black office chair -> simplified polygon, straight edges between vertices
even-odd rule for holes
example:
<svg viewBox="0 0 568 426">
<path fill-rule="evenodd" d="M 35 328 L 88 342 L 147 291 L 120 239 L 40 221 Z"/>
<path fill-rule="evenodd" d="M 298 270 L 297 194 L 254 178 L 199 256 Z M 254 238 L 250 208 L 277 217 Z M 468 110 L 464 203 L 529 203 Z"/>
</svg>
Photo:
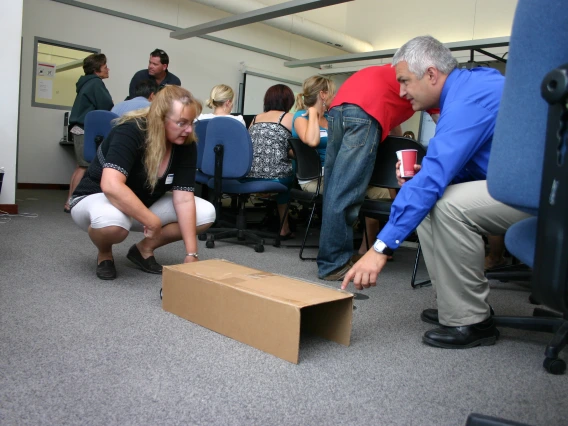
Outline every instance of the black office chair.
<svg viewBox="0 0 568 426">
<path fill-rule="evenodd" d="M 553 68 L 568 60 L 568 33 L 566 26 L 568 10 L 563 2 L 548 0 L 537 2 L 521 0 L 517 6 L 510 43 L 506 80 L 493 142 L 487 179 L 489 193 L 499 201 L 535 216 L 524 220 L 510 227 L 505 236 L 505 243 L 511 254 L 533 268 L 532 291 L 537 300 L 560 314 L 535 308 L 533 317 L 494 317 L 497 326 L 544 332 L 555 333 L 545 351 L 544 368 L 552 374 L 564 374 L 567 362 L 557 357 L 568 341 L 568 241 L 565 234 L 568 230 L 568 162 L 566 156 L 568 145 L 568 64 L 549 72 Z M 534 22 L 546 22 L 541 26 L 535 26 Z"/>
<path fill-rule="evenodd" d="M 314 261 L 318 259 L 315 257 L 303 257 L 303 252 L 305 248 L 319 248 L 319 245 L 310 245 L 306 246 L 306 242 L 316 208 L 322 206 L 323 196 L 321 192 L 322 178 L 322 168 L 319 153 L 313 148 L 305 144 L 297 137 L 288 139 L 296 160 L 296 176 L 298 180 L 309 180 L 318 179 L 317 189 L 315 193 L 310 192 L 295 188 L 290 189 L 290 199 L 286 208 L 285 218 L 290 208 L 290 203 L 294 200 L 310 207 L 310 213 L 303 241 L 301 245 L 286 245 L 286 247 L 301 247 L 299 254 L 300 259 Z M 280 232 L 274 245 L 280 248 Z M 282 229 L 284 222 L 282 221 L 280 227 Z"/>
<path fill-rule="evenodd" d="M 415 149 L 418 151 L 417 156 L 417 163 L 421 163 L 422 159 L 426 154 L 426 150 L 420 143 L 408 138 L 389 136 L 378 147 L 376 160 L 371 179 L 369 185 L 378 187 L 396 189 L 400 188 L 397 181 L 394 167 L 397 161 L 396 151 L 407 149 Z M 393 200 L 389 198 L 376 200 L 365 199 L 360 210 L 360 216 L 365 217 L 369 217 L 383 221 L 388 221 Z M 420 259 L 421 251 L 419 240 L 411 281 L 412 288 L 422 287 L 430 284 L 431 280 L 426 280 L 416 283 L 416 276 Z M 368 246 L 368 238 L 365 227 L 364 237 Z"/>
</svg>

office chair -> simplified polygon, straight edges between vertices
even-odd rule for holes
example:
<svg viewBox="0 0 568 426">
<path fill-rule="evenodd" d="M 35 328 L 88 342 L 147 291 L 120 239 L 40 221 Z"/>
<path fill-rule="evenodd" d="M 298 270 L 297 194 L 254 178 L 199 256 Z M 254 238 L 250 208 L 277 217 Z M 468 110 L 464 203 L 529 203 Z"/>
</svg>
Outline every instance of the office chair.
<svg viewBox="0 0 568 426">
<path fill-rule="evenodd" d="M 286 186 L 277 182 L 258 180 L 260 181 L 241 182 L 237 179 L 245 178 L 251 169 L 253 157 L 253 148 L 248 130 L 238 121 L 228 117 L 214 117 L 208 125 L 202 162 L 202 172 L 209 177 L 208 187 L 214 190 L 214 204 L 216 209 L 217 219 L 213 227 L 207 233 L 206 248 L 214 248 L 216 240 L 236 237 L 239 244 L 253 244 L 256 252 L 264 252 L 264 238 L 276 238 L 276 235 L 267 232 L 247 230 L 245 204 L 252 193 L 278 193 L 288 191 Z M 236 225 L 221 219 L 222 212 L 221 199 L 223 194 L 228 194 L 236 196 L 238 200 L 238 215 L 236 219 Z"/>
<path fill-rule="evenodd" d="M 100 144 L 108 134 L 114 125 L 113 120 L 119 117 L 118 115 L 109 111 L 98 110 L 88 112 L 85 117 L 84 128 L 85 132 L 84 137 L 84 157 L 87 162 L 91 163 L 96 154 L 97 149 Z"/>
<path fill-rule="evenodd" d="M 408 138 L 389 136 L 379 145 L 377 152 L 377 157 L 369 185 L 386 188 L 396 189 L 400 188 L 396 178 L 394 167 L 397 161 L 396 151 L 407 149 L 415 149 L 418 151 L 417 156 L 417 162 L 420 163 L 426 154 L 426 150 L 420 143 Z M 369 217 L 384 221 L 388 221 L 393 200 L 391 199 L 381 199 L 377 200 L 365 199 L 360 210 L 360 216 L 365 217 Z M 416 283 L 416 278 L 421 252 L 421 247 L 418 240 L 418 246 L 411 281 L 412 288 L 426 286 L 432 282 L 427 280 Z M 364 237 L 366 242 L 368 242 L 368 238 L 365 226 Z"/>
<path fill-rule="evenodd" d="M 305 144 L 298 138 L 289 138 L 288 140 L 293 151 L 296 161 L 296 176 L 298 180 L 309 180 L 318 179 L 317 191 L 314 193 L 295 188 L 290 189 L 290 199 L 287 205 L 284 217 L 288 214 L 291 201 L 296 200 L 303 204 L 310 206 L 310 213 L 303 241 L 301 245 L 286 245 L 286 247 L 301 248 L 299 254 L 300 259 L 314 261 L 318 259 L 315 257 L 303 257 L 303 252 L 305 248 L 318 248 L 320 245 L 312 245 L 306 246 L 306 242 L 316 208 L 322 205 L 323 197 L 321 185 L 322 183 L 322 168 L 319 153 L 313 148 Z M 273 246 L 280 247 L 280 231 Z M 280 227 L 281 230 L 284 222 L 282 221 Z"/>
<path fill-rule="evenodd" d="M 202 162 L 205 145 L 206 135 L 207 130 L 209 123 L 212 119 L 200 120 L 195 123 L 195 131 L 197 138 L 197 152 L 198 156 L 196 165 L 197 169 L 195 181 L 203 185 L 203 190 L 206 191 L 208 182 L 210 178 L 201 172 Z M 203 195 L 203 191 L 202 193 L 203 198 L 207 199 L 207 195 Z"/>
<path fill-rule="evenodd" d="M 497 200 L 535 216 L 514 224 L 506 233 L 505 245 L 512 254 L 533 268 L 531 287 L 534 295 L 542 304 L 560 312 L 560 315 L 536 307 L 532 317 L 494 317 L 497 326 L 555 333 L 545 351 L 544 368 L 552 374 L 563 374 L 567 364 L 557 356 L 568 341 L 568 272 L 567 268 L 568 244 L 565 234 L 568 229 L 567 166 L 566 162 L 568 115 L 566 104 L 568 100 L 568 64 L 555 68 L 568 60 L 568 10 L 563 2 L 556 0 L 536 2 L 521 0 L 517 6 L 510 43 L 506 80 L 490 157 L 487 181 L 490 194 Z M 535 26 L 535 21 L 546 25 Z"/>
</svg>

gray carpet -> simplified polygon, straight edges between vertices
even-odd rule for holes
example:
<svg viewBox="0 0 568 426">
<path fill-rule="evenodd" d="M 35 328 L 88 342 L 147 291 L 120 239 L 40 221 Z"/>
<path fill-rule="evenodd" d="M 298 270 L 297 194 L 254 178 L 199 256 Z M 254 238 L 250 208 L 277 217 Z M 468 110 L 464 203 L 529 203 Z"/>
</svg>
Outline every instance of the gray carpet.
<svg viewBox="0 0 568 426">
<path fill-rule="evenodd" d="M 128 248 L 140 237 L 134 234 L 114 250 L 119 277 L 114 281 L 100 281 L 95 276 L 96 252 L 87 237 L 62 210 L 66 192 L 23 190 L 17 196 L 21 213 L 37 213 L 37 217 L 0 218 L 0 425 L 220 424 L 243 425 L 381 424 L 398 425 L 464 425 L 468 414 L 477 412 L 535 425 L 566 425 L 568 417 L 568 376 L 552 376 L 542 368 L 543 354 L 549 335 L 504 329 L 496 346 L 459 351 L 434 349 L 421 343 L 421 335 L 431 327 L 418 319 L 422 309 L 435 306 L 431 288 L 412 290 L 409 283 L 415 250 L 401 249 L 382 275 L 376 288 L 364 292 L 370 298 L 355 301 L 352 346 L 346 347 L 307 335 L 302 338 L 299 365 L 294 365 L 162 311 L 159 296 L 161 278 L 135 269 L 125 257 Z M 211 251 L 200 242 L 202 259 L 222 258 L 255 268 L 311 280 L 316 278 L 316 264 L 298 260 L 298 249 L 267 247 L 264 253 L 221 242 Z M 526 289 L 514 283 L 492 283 L 491 301 L 497 314 L 528 315 L 532 312 Z M 178 242 L 156 252 L 157 259 L 164 264 L 180 263 L 184 247 Z"/>
</svg>

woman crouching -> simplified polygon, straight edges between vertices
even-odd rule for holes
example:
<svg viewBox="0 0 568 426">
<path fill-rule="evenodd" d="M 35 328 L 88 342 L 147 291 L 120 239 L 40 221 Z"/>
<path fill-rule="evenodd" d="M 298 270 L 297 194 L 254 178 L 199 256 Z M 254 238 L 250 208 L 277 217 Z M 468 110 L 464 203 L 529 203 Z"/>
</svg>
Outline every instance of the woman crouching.
<svg viewBox="0 0 568 426">
<path fill-rule="evenodd" d="M 202 107 L 189 91 L 174 85 L 164 88 L 156 95 L 149 109 L 138 110 L 121 117 L 97 150 L 97 154 L 73 194 L 70 204 L 72 217 L 76 224 L 86 231 L 98 250 L 96 274 L 98 278 L 108 280 L 116 278 L 112 247 L 126 239 L 130 230 L 144 233 L 144 238 L 129 249 L 127 258 L 147 273 L 162 274 L 162 267 L 154 258 L 154 250 L 172 242 L 183 240 L 185 247 L 184 263 L 198 261 L 196 235 L 205 231 L 215 220 L 215 209 L 211 203 L 194 196 L 197 151 L 192 121 L 201 113 Z"/>
</svg>

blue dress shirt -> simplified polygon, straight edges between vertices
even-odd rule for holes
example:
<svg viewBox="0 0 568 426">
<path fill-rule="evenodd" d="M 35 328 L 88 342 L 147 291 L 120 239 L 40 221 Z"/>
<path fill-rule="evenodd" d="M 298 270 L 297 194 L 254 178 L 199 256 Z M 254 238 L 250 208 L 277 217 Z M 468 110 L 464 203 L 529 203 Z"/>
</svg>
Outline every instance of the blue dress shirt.
<svg viewBox="0 0 568 426">
<path fill-rule="evenodd" d="M 392 206 L 389 221 L 376 237 L 381 240 L 391 249 L 396 249 L 413 230 L 415 230 L 441 197 L 449 184 L 481 180 L 485 180 L 494 129 L 505 79 L 497 70 L 481 67 L 470 70 L 454 69 L 447 78 L 441 93 L 440 104 L 441 111 L 434 136 L 430 141 L 426 155 L 422 162 L 422 169 L 411 179 L 404 184 L 395 199 Z"/>
</svg>

